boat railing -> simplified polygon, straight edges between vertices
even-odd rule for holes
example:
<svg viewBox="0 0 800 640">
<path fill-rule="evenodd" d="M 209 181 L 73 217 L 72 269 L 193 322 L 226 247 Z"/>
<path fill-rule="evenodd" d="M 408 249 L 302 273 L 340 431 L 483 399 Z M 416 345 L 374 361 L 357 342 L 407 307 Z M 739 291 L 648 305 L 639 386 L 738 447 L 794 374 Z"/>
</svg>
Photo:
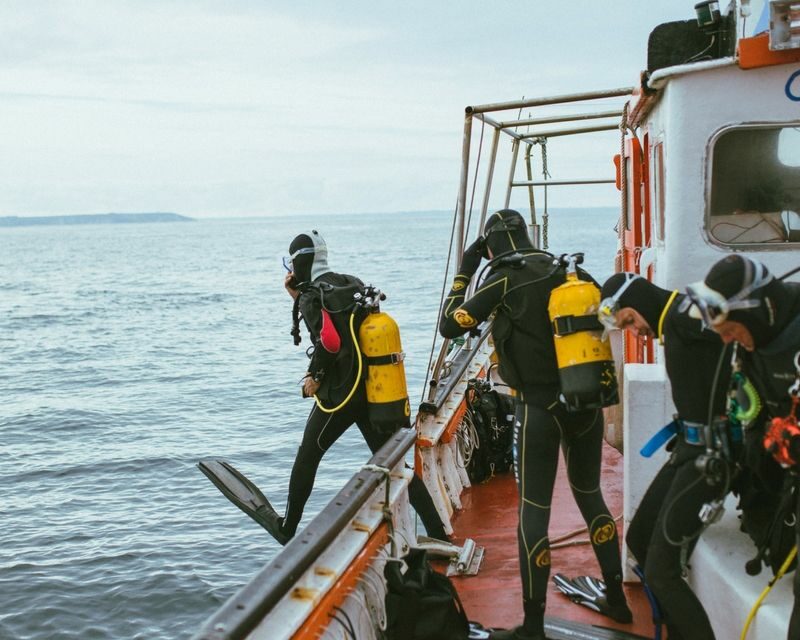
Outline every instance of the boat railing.
<svg viewBox="0 0 800 640">
<path fill-rule="evenodd" d="M 394 468 L 401 464 L 416 438 L 414 429 L 402 429 L 396 433 L 314 518 L 274 559 L 265 566 L 206 621 L 193 640 L 238 640 L 246 638 L 255 631 L 262 621 L 295 586 L 298 581 L 313 565 L 347 527 L 365 503 L 388 480 L 385 470 Z"/>
</svg>

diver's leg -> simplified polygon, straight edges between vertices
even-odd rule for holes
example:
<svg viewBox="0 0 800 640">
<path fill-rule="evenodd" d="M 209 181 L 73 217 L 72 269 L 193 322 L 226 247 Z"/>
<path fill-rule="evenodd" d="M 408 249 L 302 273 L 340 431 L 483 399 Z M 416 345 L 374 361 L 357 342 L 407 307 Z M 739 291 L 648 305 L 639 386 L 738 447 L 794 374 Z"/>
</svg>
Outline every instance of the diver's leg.
<svg viewBox="0 0 800 640">
<path fill-rule="evenodd" d="M 429 537 L 445 541 L 449 540 L 438 512 L 427 488 L 422 479 L 418 477 L 415 472 L 408 487 L 409 499 L 411 505 L 417 513 Z M 394 433 L 375 429 L 368 420 L 366 404 L 356 419 L 356 423 L 364 438 L 373 454 L 379 450 L 389 439 Z"/>
<path fill-rule="evenodd" d="M 572 493 L 588 527 L 592 546 L 601 568 L 606 587 L 606 597 L 609 607 L 608 615 L 619 622 L 630 622 L 632 618 L 622 587 L 622 569 L 617 528 L 604 500 L 600 487 L 600 471 L 602 455 L 603 415 L 600 410 L 569 413 L 559 408 L 554 410 L 554 418 L 561 426 L 563 451 L 567 466 L 567 473 Z"/>
<path fill-rule="evenodd" d="M 669 629 L 673 629 L 681 637 L 697 640 L 711 640 L 715 637 L 704 608 L 682 576 L 681 555 L 685 552 L 687 561 L 702 527 L 698 514 L 703 504 L 719 497 L 721 487 L 709 485 L 704 475 L 696 469 L 694 462 L 698 448 L 680 442 L 674 456 L 678 456 L 676 474 L 655 523 L 655 527 L 647 553 L 647 561 L 644 568 L 646 581 L 658 600 Z"/>
<path fill-rule="evenodd" d="M 653 534 L 655 521 L 662 506 L 666 495 L 673 481 L 676 469 L 674 465 L 667 463 L 660 470 L 649 486 L 627 528 L 625 538 L 628 547 L 640 566 L 644 567 L 646 560 L 646 552 Z"/>
<path fill-rule="evenodd" d="M 540 634 L 544 638 L 543 620 L 550 568 L 550 549 L 548 530 L 553 490 L 557 468 L 560 437 L 559 427 L 551 414 L 542 408 L 521 401 L 517 403 L 514 436 L 514 457 L 515 473 L 519 495 L 519 517 L 518 538 L 525 618 L 523 628 L 530 635 Z"/>
<path fill-rule="evenodd" d="M 354 421 L 348 406 L 334 413 L 324 413 L 315 405 L 312 409 L 306 424 L 301 444 L 299 448 L 292 468 L 285 514 L 282 520 L 281 532 L 290 537 L 294 536 L 302 516 L 304 508 L 313 488 L 316 472 L 324 453 L 344 432 Z"/>
</svg>

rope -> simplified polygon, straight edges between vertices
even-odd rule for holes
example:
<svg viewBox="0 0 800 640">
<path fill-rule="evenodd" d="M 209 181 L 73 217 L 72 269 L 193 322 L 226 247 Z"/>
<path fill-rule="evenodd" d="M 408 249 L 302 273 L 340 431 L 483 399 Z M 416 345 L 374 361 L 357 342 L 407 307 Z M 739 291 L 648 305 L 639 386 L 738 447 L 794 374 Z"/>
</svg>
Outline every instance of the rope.
<svg viewBox="0 0 800 640">
<path fill-rule="evenodd" d="M 445 269 L 437 315 L 437 322 L 441 315 L 445 296 L 447 289 L 449 269 L 452 253 L 454 237 L 458 212 L 457 203 L 454 209 L 453 220 Z M 436 343 L 439 337 L 438 331 L 434 330 L 430 354 L 421 396 L 425 399 L 432 370 Z"/>
<path fill-rule="evenodd" d="M 475 449 L 480 448 L 480 438 L 469 411 L 466 411 L 464 415 L 457 431 L 457 446 L 463 462 L 463 468 L 468 467 Z"/>
<path fill-rule="evenodd" d="M 548 200 L 548 188 L 546 184 L 544 186 L 544 209 L 542 217 L 543 221 L 542 228 L 542 249 L 546 250 L 548 247 L 548 233 L 549 223 Z M 542 176 L 545 181 L 552 177 L 548 168 L 547 143 L 547 137 L 539 137 L 534 140 L 534 144 L 539 144 L 541 148 L 542 164 Z"/>
<path fill-rule="evenodd" d="M 395 530 L 390 505 L 391 475 L 391 469 L 372 464 L 367 464 L 361 467 L 361 471 L 370 471 L 382 473 L 385 478 L 385 497 L 382 512 L 389 530 L 389 537 L 392 542 L 392 555 L 396 555 L 396 551 L 394 537 Z"/>
</svg>

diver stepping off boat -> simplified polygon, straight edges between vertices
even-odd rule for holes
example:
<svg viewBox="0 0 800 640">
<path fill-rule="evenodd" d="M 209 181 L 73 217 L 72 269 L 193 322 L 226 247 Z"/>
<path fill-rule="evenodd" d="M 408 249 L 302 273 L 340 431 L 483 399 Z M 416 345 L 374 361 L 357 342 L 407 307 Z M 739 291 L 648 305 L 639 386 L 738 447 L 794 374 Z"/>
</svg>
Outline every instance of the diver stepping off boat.
<svg viewBox="0 0 800 640">
<path fill-rule="evenodd" d="M 354 422 L 374 455 L 397 430 L 410 425 L 410 413 L 397 325 L 378 308 L 383 295 L 353 276 L 333 272 L 328 266 L 326 243 L 315 229 L 310 234 L 297 235 L 289 246 L 290 256 L 284 259 L 286 289 L 294 301 L 292 334 L 296 346 L 301 342 L 299 324 L 303 318 L 313 343 L 307 372 L 303 380 L 303 397 L 314 397 L 314 404 L 307 420 L 291 473 L 285 514 L 281 517 L 255 485 L 227 463 L 201 463 L 200 468 L 228 498 L 266 529 L 280 544 L 285 545 L 296 533 L 307 501 L 312 491 L 317 469 L 325 453 Z M 430 537 L 447 541 L 447 533 L 423 481 L 414 473 L 408 488 L 409 499 Z M 380 386 L 372 380 L 380 375 Z"/>
<path fill-rule="evenodd" d="M 519 498 L 519 522 L 518 537 L 523 595 L 524 624 L 512 630 L 492 632 L 492 639 L 545 640 L 544 613 L 550 567 L 550 551 L 547 533 L 560 445 L 564 450 L 573 495 L 590 530 L 593 546 L 608 587 L 607 598 L 617 621 L 630 622 L 631 616 L 622 587 L 619 544 L 615 523 L 604 502 L 599 485 L 603 424 L 600 400 L 588 402 L 584 397 L 572 412 L 560 402 L 565 381 L 560 375 L 552 320 L 548 313 L 548 303 L 554 290 L 568 281 L 565 265 L 550 254 L 534 249 L 528 237 L 525 221 L 516 210 L 502 209 L 488 218 L 481 237 L 464 250 L 461 265 L 444 304 L 438 331 L 448 339 L 473 331 L 494 312 L 492 332 L 499 361 L 499 374 L 517 393 L 515 441 L 515 468 Z M 469 299 L 465 300 L 466 290 L 484 258 L 488 259 L 489 274 Z M 594 282 L 572 262 L 570 280 Z M 598 348 L 601 325 L 594 320 L 583 330 L 594 329 Z M 606 394 L 609 402 L 616 401 L 616 393 Z M 599 303 L 599 291 L 594 287 L 594 295 Z"/>
</svg>

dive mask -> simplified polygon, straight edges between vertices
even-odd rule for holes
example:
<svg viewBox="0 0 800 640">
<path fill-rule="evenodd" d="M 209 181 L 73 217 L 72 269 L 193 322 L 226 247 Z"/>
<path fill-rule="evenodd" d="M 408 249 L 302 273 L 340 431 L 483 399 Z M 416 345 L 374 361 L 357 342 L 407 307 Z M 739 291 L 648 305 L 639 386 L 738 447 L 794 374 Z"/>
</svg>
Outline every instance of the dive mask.
<svg viewBox="0 0 800 640">
<path fill-rule="evenodd" d="M 686 286 L 687 296 L 678 311 L 684 312 L 688 309 L 689 317 L 702 320 L 704 326 L 711 328 L 724 322 L 732 311 L 758 308 L 761 303 L 760 299 L 747 297 L 754 292 L 767 284 L 773 279 L 773 275 L 760 263 L 755 263 L 758 273 L 746 273 L 745 280 L 752 281 L 736 294 L 727 299 L 722 293 L 711 288 L 703 280 Z M 748 260 L 747 269 L 752 269 Z"/>
<path fill-rule="evenodd" d="M 316 249 L 315 247 L 308 247 L 299 249 L 288 256 L 284 256 L 282 259 L 283 267 L 289 272 L 293 272 L 293 260 L 297 257 L 301 255 L 311 254 L 315 253 Z"/>
<path fill-rule="evenodd" d="M 598 319 L 607 331 L 619 328 L 616 315 L 620 308 L 619 300 L 622 295 L 632 283 L 638 279 L 643 278 L 639 274 L 627 273 L 625 282 L 620 287 L 613 295 L 602 300 L 598 309 Z"/>
</svg>

